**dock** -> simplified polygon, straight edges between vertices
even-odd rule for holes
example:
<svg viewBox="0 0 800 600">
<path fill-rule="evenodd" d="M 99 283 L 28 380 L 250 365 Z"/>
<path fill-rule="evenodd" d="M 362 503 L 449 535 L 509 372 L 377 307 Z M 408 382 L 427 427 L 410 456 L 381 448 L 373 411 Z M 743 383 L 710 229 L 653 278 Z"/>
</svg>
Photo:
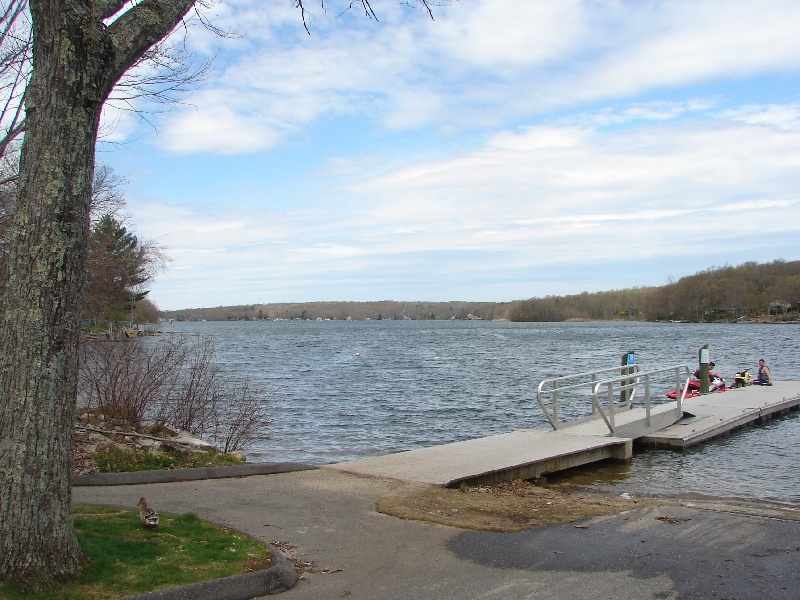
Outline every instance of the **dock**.
<svg viewBox="0 0 800 600">
<path fill-rule="evenodd" d="M 683 403 L 683 417 L 675 423 L 649 435 L 642 436 L 636 442 L 644 445 L 665 448 L 684 449 L 728 433 L 734 430 L 757 422 L 762 423 L 769 419 L 796 409 L 800 406 L 800 382 L 790 381 L 777 381 L 771 386 L 749 386 L 745 388 L 732 389 L 723 393 L 713 393 L 686 399 Z"/>
<path fill-rule="evenodd" d="M 464 482 L 491 484 L 509 480 L 537 478 L 544 474 L 607 459 L 628 460 L 632 455 L 632 440 L 628 438 L 574 435 L 554 431 L 534 430 L 519 430 L 514 432 L 387 455 L 330 465 L 324 467 L 347 472 L 452 487 Z"/>
<path fill-rule="evenodd" d="M 685 399 L 679 411 L 674 403 L 656 405 L 646 412 L 644 408 L 632 406 L 616 415 L 615 435 L 611 435 L 605 422 L 600 418 L 584 419 L 572 426 L 566 425 L 554 430 L 523 429 L 509 433 L 358 460 L 326 465 L 325 468 L 357 474 L 451 487 L 463 484 L 492 484 L 515 479 L 534 479 L 550 473 L 603 460 L 630 461 L 634 443 L 678 450 L 695 445 L 745 426 L 760 422 L 798 408 L 800 404 L 800 381 L 779 381 L 768 387 L 752 386 Z"/>
</svg>

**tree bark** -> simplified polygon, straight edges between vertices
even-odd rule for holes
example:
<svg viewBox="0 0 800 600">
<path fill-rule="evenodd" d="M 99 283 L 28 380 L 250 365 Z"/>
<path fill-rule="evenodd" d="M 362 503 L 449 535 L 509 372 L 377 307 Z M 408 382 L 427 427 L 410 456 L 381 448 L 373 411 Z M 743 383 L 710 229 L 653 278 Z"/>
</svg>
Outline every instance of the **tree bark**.
<svg viewBox="0 0 800 600">
<path fill-rule="evenodd" d="M 82 297 L 85 284 L 89 215 L 95 144 L 101 108 L 118 79 L 148 48 L 168 34 L 193 5 L 195 0 L 143 0 L 107 26 L 102 21 L 125 7 L 125 3 L 108 0 L 30 0 L 34 42 L 32 73 L 26 94 L 26 131 L 22 147 L 16 212 L 12 235 L 11 266 L 0 337 L 0 558 L 0 578 L 19 581 L 36 588 L 75 574 L 83 561 L 73 527 L 71 507 L 72 452 Z"/>
</svg>

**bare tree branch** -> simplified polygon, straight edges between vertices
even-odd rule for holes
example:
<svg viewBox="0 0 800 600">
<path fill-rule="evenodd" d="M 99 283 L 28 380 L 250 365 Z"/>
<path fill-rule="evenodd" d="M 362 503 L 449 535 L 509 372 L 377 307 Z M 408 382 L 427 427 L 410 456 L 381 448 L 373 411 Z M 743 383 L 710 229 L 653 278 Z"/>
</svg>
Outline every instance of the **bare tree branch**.
<svg viewBox="0 0 800 600">
<path fill-rule="evenodd" d="M 164 32 L 170 32 L 180 23 L 187 11 L 195 5 L 195 0 L 144 0 L 122 14 L 108 26 L 108 34 L 115 48 L 114 65 L 109 71 L 108 93 L 117 81 L 146 54 L 152 46 L 159 43 L 164 37 Z"/>
<path fill-rule="evenodd" d="M 3 104 L 0 110 L 0 125 L 3 131 L 0 137 L 0 156 L 4 156 L 10 144 L 19 137 L 24 130 L 24 99 L 30 68 L 32 37 L 31 39 L 30 21 L 27 16 L 27 0 L 12 0 L 0 15 L 0 95 L 3 99 Z"/>
</svg>

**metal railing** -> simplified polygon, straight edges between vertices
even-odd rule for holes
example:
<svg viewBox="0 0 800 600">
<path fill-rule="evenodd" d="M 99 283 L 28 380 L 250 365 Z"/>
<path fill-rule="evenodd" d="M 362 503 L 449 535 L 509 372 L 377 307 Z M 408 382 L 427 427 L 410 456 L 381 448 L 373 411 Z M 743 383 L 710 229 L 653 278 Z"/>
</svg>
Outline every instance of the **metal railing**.
<svg viewBox="0 0 800 600">
<path fill-rule="evenodd" d="M 608 374 L 614 372 L 621 374 L 626 380 L 639 371 L 637 364 L 636 365 L 617 366 L 543 380 L 537 388 L 537 401 L 551 425 L 556 430 L 569 425 L 573 425 L 600 417 L 593 400 L 596 384 L 608 378 Z M 567 411 L 574 413 L 578 412 L 580 408 L 565 411 L 566 406 L 576 403 L 581 403 L 585 406 L 588 402 L 591 407 L 591 413 L 583 416 L 565 415 Z M 635 393 L 635 387 L 626 388 L 625 392 L 630 391 L 630 399 Z M 569 420 L 561 421 L 562 416 L 567 416 Z"/>
<path fill-rule="evenodd" d="M 634 402 L 634 393 L 639 386 L 644 387 L 643 398 L 645 410 L 645 427 L 650 427 L 651 423 L 652 395 L 652 382 L 657 381 L 669 380 L 681 392 L 676 394 L 676 412 L 679 416 L 682 412 L 682 405 L 688 391 L 690 376 L 688 367 L 681 365 L 677 365 L 649 371 L 639 371 L 632 375 L 623 375 L 597 382 L 593 385 L 592 400 L 592 418 L 601 417 L 607 425 L 612 436 L 616 435 L 615 415 L 623 411 L 630 410 Z M 602 398 L 606 399 L 605 407 L 601 403 Z M 663 398 L 663 389 L 659 394 L 659 398 Z M 629 389 L 632 393 L 626 394 Z"/>
</svg>

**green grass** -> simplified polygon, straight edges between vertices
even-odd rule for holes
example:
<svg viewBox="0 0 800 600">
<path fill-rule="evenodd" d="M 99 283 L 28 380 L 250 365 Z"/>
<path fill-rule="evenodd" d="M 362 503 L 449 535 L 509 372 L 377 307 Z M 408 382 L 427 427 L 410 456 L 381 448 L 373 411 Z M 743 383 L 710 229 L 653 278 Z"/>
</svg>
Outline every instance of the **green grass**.
<svg viewBox="0 0 800 600">
<path fill-rule="evenodd" d="M 13 583 L 0 583 L 0 598 L 34 600 L 94 600 L 109 599 L 238 574 L 265 567 L 269 561 L 269 552 L 265 546 L 239 532 L 215 526 L 191 514 L 176 516 L 161 513 L 158 529 L 144 529 L 139 520 L 138 512 L 80 505 L 74 505 L 74 520 L 81 547 L 89 561 L 88 567 L 81 575 L 46 592 L 34 593 L 28 590 L 21 590 Z"/>
<path fill-rule="evenodd" d="M 238 460 L 228 455 L 203 453 L 183 454 L 173 453 L 166 453 L 155 456 L 145 452 L 130 453 L 116 448 L 108 450 L 100 450 L 94 453 L 94 459 L 101 473 L 110 473 L 185 468 L 192 468 L 212 466 L 231 466 L 241 464 Z"/>
</svg>

